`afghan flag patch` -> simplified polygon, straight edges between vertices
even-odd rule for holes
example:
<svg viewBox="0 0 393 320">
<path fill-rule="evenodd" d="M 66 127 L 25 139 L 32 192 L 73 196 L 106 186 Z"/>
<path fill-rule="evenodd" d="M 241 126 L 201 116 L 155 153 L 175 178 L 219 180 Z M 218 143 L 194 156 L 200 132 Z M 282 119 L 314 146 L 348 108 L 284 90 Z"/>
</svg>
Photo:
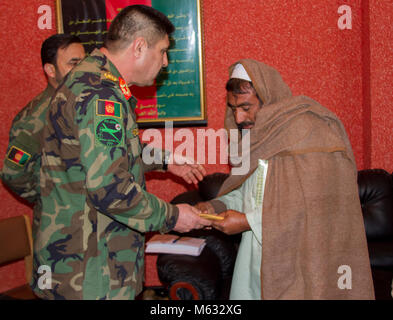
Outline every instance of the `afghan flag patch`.
<svg viewBox="0 0 393 320">
<path fill-rule="evenodd" d="M 31 157 L 32 156 L 28 153 L 14 146 L 12 146 L 7 156 L 8 160 L 20 166 L 24 166 L 29 160 Z"/>
<path fill-rule="evenodd" d="M 121 103 L 113 101 L 108 100 L 104 100 L 98 99 L 97 101 L 96 110 L 96 114 L 99 116 L 105 116 L 121 118 Z"/>
</svg>

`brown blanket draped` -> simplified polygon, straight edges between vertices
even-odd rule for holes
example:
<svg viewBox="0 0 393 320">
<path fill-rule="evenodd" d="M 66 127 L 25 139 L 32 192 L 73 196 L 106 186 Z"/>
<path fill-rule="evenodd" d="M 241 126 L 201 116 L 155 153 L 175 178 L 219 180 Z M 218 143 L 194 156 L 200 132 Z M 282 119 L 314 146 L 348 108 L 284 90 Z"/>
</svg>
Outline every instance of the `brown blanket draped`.
<svg viewBox="0 0 393 320">
<path fill-rule="evenodd" d="M 373 285 L 364 227 L 357 186 L 357 170 L 351 146 L 342 123 L 334 114 L 311 99 L 303 96 L 293 97 L 290 90 L 277 71 L 270 67 L 254 60 L 245 59 L 237 62 L 230 68 L 230 74 L 237 63 L 241 63 L 247 71 L 258 94 L 264 103 L 262 109 L 258 112 L 255 125 L 250 131 L 251 137 L 250 159 L 251 167 L 248 175 L 242 176 L 231 175 L 224 183 L 218 194 L 223 195 L 240 186 L 244 181 L 257 167 L 258 159 L 268 160 L 269 164 L 263 205 L 262 234 L 261 295 L 263 299 L 374 299 Z M 225 123 L 226 130 L 236 129 L 232 110 L 227 108 Z M 341 280 L 345 277 L 346 288 L 342 288 Z M 345 268 L 344 272 L 340 270 L 341 265 Z"/>
</svg>

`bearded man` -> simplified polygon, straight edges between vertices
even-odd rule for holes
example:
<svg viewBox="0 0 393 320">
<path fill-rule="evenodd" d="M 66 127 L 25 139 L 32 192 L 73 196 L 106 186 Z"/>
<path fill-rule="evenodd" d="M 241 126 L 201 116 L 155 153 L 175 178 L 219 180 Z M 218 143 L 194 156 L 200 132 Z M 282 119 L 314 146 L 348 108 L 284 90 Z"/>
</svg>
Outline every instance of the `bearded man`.
<svg viewBox="0 0 393 320">
<path fill-rule="evenodd" d="M 227 130 L 239 129 L 239 134 L 250 135 L 250 149 L 242 149 L 242 156 L 250 156 L 250 169 L 247 175 L 231 175 L 224 181 L 217 198 L 207 203 L 199 204 L 198 208 L 221 214 L 226 219 L 212 223 L 214 227 L 228 234 L 242 233 L 242 240 L 240 244 L 233 277 L 230 298 L 235 299 L 374 299 L 373 285 L 364 226 L 357 185 L 357 170 L 352 149 L 343 125 L 336 115 L 310 98 L 303 96 L 294 96 L 277 71 L 271 67 L 254 60 L 246 59 L 237 62 L 229 68 L 230 79 L 227 83 L 227 103 L 225 126 Z"/>
</svg>

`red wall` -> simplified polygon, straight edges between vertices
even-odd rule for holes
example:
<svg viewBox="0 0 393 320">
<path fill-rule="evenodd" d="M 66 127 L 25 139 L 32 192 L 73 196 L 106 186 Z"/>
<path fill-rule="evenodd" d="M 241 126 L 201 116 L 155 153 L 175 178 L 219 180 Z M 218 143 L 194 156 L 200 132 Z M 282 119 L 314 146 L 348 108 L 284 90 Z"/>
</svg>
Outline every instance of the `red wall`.
<svg viewBox="0 0 393 320">
<path fill-rule="evenodd" d="M 295 94 L 308 95 L 336 113 L 344 123 L 353 147 L 359 169 L 370 168 L 382 168 L 393 172 L 392 136 L 393 120 L 393 93 L 391 87 L 393 80 L 393 48 L 393 33 L 392 29 L 393 5 L 390 0 L 352 0 L 348 1 L 304 0 L 228 0 L 224 1 L 204 0 L 202 5 L 203 15 L 206 95 L 209 128 L 217 129 L 222 128 L 225 102 L 225 87 L 228 66 L 240 58 L 253 58 L 268 63 L 278 69 Z M 39 52 L 42 41 L 55 32 L 54 0 L 2 0 L 0 4 L 2 15 L 0 22 L 0 49 L 2 53 L 2 62 L 0 66 L 0 121 L 4 124 L 0 129 L 0 152 L 2 161 L 8 142 L 8 132 L 12 119 L 21 108 L 45 87 L 45 79 L 41 70 Z M 148 190 L 167 200 L 190 188 L 177 179 L 173 182 L 168 174 L 148 174 Z M 0 185 L 0 196 L 2 203 L 1 218 L 32 211 L 21 203 Z M 0 291 L 22 283 L 24 270 L 22 262 L 0 270 Z M 37 10 L 43 3 L 53 7 L 52 30 L 40 30 L 37 25 L 38 16 Z M 337 25 L 340 14 L 336 11 L 344 3 L 352 8 L 352 30 L 340 30 Z M 226 165 L 207 165 L 208 173 L 228 170 Z"/>
<path fill-rule="evenodd" d="M 371 74 L 370 78 L 371 106 L 371 149 L 370 162 L 372 167 L 382 167 L 393 172 L 393 67 L 393 1 L 383 0 L 385 1 L 370 1 L 370 66 Z"/>
</svg>

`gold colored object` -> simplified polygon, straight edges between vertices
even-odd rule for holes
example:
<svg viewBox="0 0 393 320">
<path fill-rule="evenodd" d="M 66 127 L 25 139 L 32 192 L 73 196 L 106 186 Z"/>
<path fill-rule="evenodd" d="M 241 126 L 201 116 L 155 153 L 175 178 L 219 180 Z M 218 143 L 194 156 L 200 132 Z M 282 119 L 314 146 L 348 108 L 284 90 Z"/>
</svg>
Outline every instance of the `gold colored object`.
<svg viewBox="0 0 393 320">
<path fill-rule="evenodd" d="M 140 129 L 136 128 L 132 130 L 132 132 L 135 137 L 139 135 L 139 130 Z"/>
<path fill-rule="evenodd" d="M 213 220 L 224 220 L 224 217 L 212 214 L 202 213 L 200 213 L 199 216 L 206 219 Z"/>
<path fill-rule="evenodd" d="M 104 75 L 105 78 L 113 81 L 116 82 L 118 81 L 118 78 L 114 76 L 111 72 L 105 72 Z"/>
</svg>

